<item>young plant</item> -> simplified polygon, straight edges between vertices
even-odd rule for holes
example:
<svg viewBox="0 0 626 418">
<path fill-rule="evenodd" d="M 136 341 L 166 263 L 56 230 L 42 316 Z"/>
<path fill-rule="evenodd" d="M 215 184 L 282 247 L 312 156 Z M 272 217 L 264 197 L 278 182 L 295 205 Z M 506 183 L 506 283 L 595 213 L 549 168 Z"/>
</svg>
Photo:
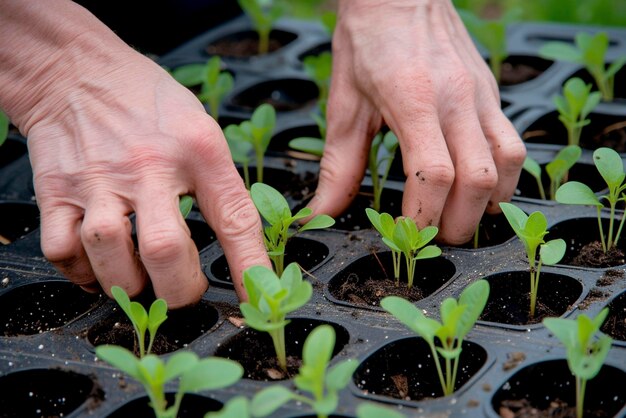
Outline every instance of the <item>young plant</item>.
<svg viewBox="0 0 626 418">
<path fill-rule="evenodd" d="M 501 18 L 490 20 L 482 18 L 470 10 L 458 10 L 459 14 L 468 30 L 472 35 L 487 51 L 489 55 L 489 62 L 491 70 L 498 84 L 500 84 L 502 71 L 502 62 L 508 57 L 507 46 L 506 29 L 509 24 L 519 16 L 519 9 L 510 9 Z"/>
<path fill-rule="evenodd" d="M 4 112 L 0 110 L 0 146 L 4 143 L 8 135 L 9 126 L 9 122 L 10 122 L 8 117 Z"/>
<path fill-rule="evenodd" d="M 404 217 L 400 217 L 395 220 L 388 213 L 380 213 L 370 208 L 366 208 L 366 213 L 373 226 L 381 234 L 383 242 L 391 249 L 394 268 L 394 276 L 396 280 L 396 285 L 399 285 L 400 267 L 400 259 L 404 256 L 407 272 L 407 280 L 408 288 L 412 288 L 417 260 L 438 257 L 441 253 L 441 249 L 435 245 L 426 245 L 435 237 L 438 232 L 438 228 L 434 226 L 428 226 L 420 231 L 412 218 Z"/>
<path fill-rule="evenodd" d="M 594 164 L 608 186 L 609 190 L 608 194 L 598 197 L 594 193 L 588 186 L 583 183 L 571 181 L 564 184 L 556 191 L 556 199 L 559 203 L 585 205 L 594 205 L 597 209 L 597 214 L 600 238 L 604 252 L 606 253 L 617 246 L 626 217 L 623 216 L 617 229 L 614 228 L 615 222 L 616 211 L 616 206 L 619 201 L 626 201 L 626 196 L 624 192 L 626 185 L 624 182 L 626 175 L 624 171 L 623 161 L 617 152 L 610 148 L 602 147 L 594 151 L 593 156 Z M 606 200 L 609 204 L 610 210 L 609 225 L 609 229 L 605 237 L 603 229 L 601 215 L 601 211 L 604 206 L 602 200 Z"/>
<path fill-rule="evenodd" d="M 598 92 L 591 92 L 592 84 L 585 84 L 578 76 L 567 80 L 564 85 L 563 90 L 563 96 L 558 95 L 554 98 L 554 102 L 559 113 L 559 119 L 568 131 L 568 145 L 579 145 L 582 128 L 591 122 L 587 117 L 599 103 L 602 95 Z"/>
<path fill-rule="evenodd" d="M 402 297 L 391 296 L 386 297 L 381 300 L 381 306 L 408 328 L 422 337 L 430 347 L 441 385 L 444 396 L 454 393 L 463 340 L 473 327 L 484 309 L 489 295 L 489 283 L 485 280 L 479 280 L 467 286 L 461 293 L 458 300 L 451 297 L 446 299 L 441 303 L 440 310 L 441 322 L 425 316 L 420 309 Z"/>
<path fill-rule="evenodd" d="M 298 374 L 294 379 L 294 384 L 299 391 L 311 395 L 305 396 L 293 391 L 282 385 L 274 385 L 259 392 L 251 402 L 251 410 L 259 416 L 267 416 L 283 405 L 291 400 L 309 405 L 317 415 L 318 418 L 326 418 L 336 410 L 339 402 L 339 392 L 346 387 L 359 363 L 353 359 L 344 360 L 329 368 L 336 338 L 334 329 L 329 325 L 320 325 L 311 332 L 303 344 L 302 358 L 303 362 Z"/>
<path fill-rule="evenodd" d="M 614 79 L 615 75 L 626 63 L 626 55 L 617 59 L 607 68 L 605 66 L 605 58 L 609 43 L 607 32 L 599 32 L 594 35 L 582 32 L 576 34 L 574 46 L 566 42 L 554 41 L 549 42 L 542 46 L 539 51 L 539 55 L 545 58 L 576 63 L 584 66 L 594 79 L 603 99 L 610 102 L 614 97 Z"/>
<path fill-rule="evenodd" d="M 369 154 L 368 167 L 371 177 L 374 196 L 373 205 L 373 210 L 380 211 L 380 205 L 382 192 L 388 176 L 399 145 L 397 136 L 390 130 L 383 136 L 381 133 L 377 134 L 372 143 Z M 383 147 L 381 150 L 381 144 Z"/>
<path fill-rule="evenodd" d="M 181 66 L 172 71 L 172 76 L 184 86 L 189 87 L 200 85 L 200 92 L 196 95 L 200 101 L 208 105 L 210 115 L 217 121 L 219 114 L 219 106 L 226 95 L 232 90 L 234 83 L 233 77 L 228 71 L 222 71 L 222 62 L 220 56 L 213 56 L 204 64 L 190 64 Z"/>
<path fill-rule="evenodd" d="M 285 6 L 282 1 L 272 0 L 237 0 L 240 6 L 244 12 L 250 19 L 254 28 L 259 36 L 258 51 L 258 55 L 266 54 L 269 50 L 270 33 L 274 23 L 285 13 Z"/>
<path fill-rule="evenodd" d="M 500 206 L 507 220 L 518 237 L 523 243 L 527 254 L 530 270 L 530 304 L 529 315 L 531 319 L 535 316 L 537 296 L 541 269 L 542 265 L 552 265 L 558 263 L 565 254 L 566 244 L 563 239 L 555 239 L 547 242 L 543 239 L 547 233 L 547 221 L 545 216 L 541 211 L 536 211 L 528 215 L 516 206 L 510 203 L 501 202 Z M 537 251 L 539 248 L 539 257 L 537 257 Z"/>
<path fill-rule="evenodd" d="M 315 83 L 318 88 L 319 92 L 318 100 L 326 102 L 328 98 L 332 68 L 332 55 L 328 50 L 317 55 L 306 56 L 303 60 L 304 69 L 307 74 Z"/>
<path fill-rule="evenodd" d="M 187 218 L 193 207 L 193 198 L 189 195 L 184 195 L 180 197 L 179 204 L 179 208 L 183 218 Z"/>
<path fill-rule="evenodd" d="M 297 213 L 293 215 L 285 198 L 275 189 L 268 185 L 261 183 L 256 183 L 252 185 L 250 192 L 251 197 L 257 209 L 268 225 L 263 227 L 264 237 L 264 241 L 275 270 L 279 276 L 283 273 L 285 250 L 288 240 L 297 233 L 307 230 L 320 229 L 326 228 L 332 226 L 335 222 L 333 218 L 323 214 L 317 215 L 304 224 L 300 225 L 296 230 L 290 228 L 293 223 L 304 218 L 308 217 L 312 214 L 312 210 L 307 207 L 300 209 Z"/>
<path fill-rule="evenodd" d="M 612 344 L 612 338 L 603 334 L 599 335 L 601 326 L 604 322 L 608 314 L 608 308 L 605 307 L 595 318 L 591 319 L 584 314 L 580 314 L 576 319 L 554 318 L 545 318 L 543 323 L 561 342 L 566 348 L 568 367 L 575 377 L 576 387 L 576 418 L 583 418 L 585 390 L 587 381 L 593 379 L 599 372 L 607 356 Z"/>
<path fill-rule="evenodd" d="M 112 286 L 111 292 L 115 300 L 131 321 L 136 334 L 138 345 L 139 357 L 142 358 L 151 353 L 152 346 L 158 329 L 163 322 L 167 319 L 167 305 L 164 299 L 157 299 L 153 301 L 148 312 L 139 302 L 133 301 L 131 302 L 126 292 L 120 286 Z M 145 342 L 146 336 L 149 336 L 149 342 L 146 349 Z"/>
<path fill-rule="evenodd" d="M 95 348 L 97 356 L 141 383 L 146 391 L 156 418 L 176 418 L 184 394 L 207 390 L 221 389 L 237 382 L 243 376 L 243 369 L 240 364 L 231 360 L 216 357 L 201 359 L 194 353 L 189 351 L 180 351 L 175 353 L 165 361 L 153 354 L 138 358 L 125 348 L 113 345 L 102 345 Z M 165 394 L 165 385 L 178 379 L 178 385 L 173 404 L 168 406 Z"/>
<path fill-rule="evenodd" d="M 234 161 L 243 165 L 246 188 L 250 188 L 250 180 L 248 171 L 250 150 L 254 150 L 257 165 L 256 170 L 258 183 L 263 181 L 263 162 L 265 153 L 272 137 L 276 122 L 276 113 L 274 108 L 268 104 L 263 104 L 256 108 L 249 120 L 236 124 L 229 125 L 223 130 L 226 138 Z"/>
<path fill-rule="evenodd" d="M 240 304 L 240 309 L 247 325 L 259 331 L 268 332 L 272 339 L 278 362 L 283 371 L 287 371 L 284 327 L 291 321 L 285 319 L 288 314 L 305 305 L 312 296 L 312 285 L 308 282 L 303 280 L 301 271 L 296 263 L 290 263 L 279 278 L 272 270 L 262 266 L 254 266 L 245 270 L 243 274 L 243 281 L 249 300 Z"/>
<path fill-rule="evenodd" d="M 298 137 L 289 141 L 289 147 L 293 149 L 307 153 L 319 158 L 323 155 L 326 133 L 326 101 L 318 100 L 318 111 L 310 114 L 316 123 L 320 134 L 320 138 L 310 137 Z"/>
<path fill-rule="evenodd" d="M 556 200 L 556 191 L 567 179 L 569 171 L 580 158 L 582 151 L 578 145 L 568 145 L 560 150 L 552 161 L 546 165 L 546 172 L 550 180 L 550 187 L 549 191 L 551 200 Z M 524 162 L 523 169 L 533 176 L 537 182 L 538 189 L 541 199 L 546 200 L 546 195 L 541 177 L 542 177 L 542 170 L 539 164 L 528 155 Z"/>
<path fill-rule="evenodd" d="M 406 415 L 405 415 L 397 409 L 393 409 L 389 407 L 383 406 L 373 402 L 362 402 L 357 406 L 356 411 L 356 417 L 359 418 L 406 418 Z"/>
</svg>

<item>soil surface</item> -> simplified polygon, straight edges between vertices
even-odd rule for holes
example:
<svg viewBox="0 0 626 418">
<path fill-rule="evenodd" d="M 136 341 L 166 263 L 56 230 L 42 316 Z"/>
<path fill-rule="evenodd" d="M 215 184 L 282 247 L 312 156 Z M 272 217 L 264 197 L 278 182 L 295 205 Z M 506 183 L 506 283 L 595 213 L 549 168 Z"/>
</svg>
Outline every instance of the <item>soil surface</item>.
<svg viewBox="0 0 626 418">
<path fill-rule="evenodd" d="M 259 43 L 258 36 L 251 32 L 250 31 L 249 36 L 238 39 L 229 37 L 221 39 L 211 44 L 206 47 L 206 52 L 212 55 L 218 55 L 223 57 L 246 58 L 258 55 Z M 285 46 L 283 42 L 275 38 L 270 37 L 268 54 Z"/>
<path fill-rule="evenodd" d="M 600 241 L 594 241 L 584 246 L 576 257 L 572 261 L 572 265 L 596 268 L 601 268 L 614 266 L 623 264 L 626 262 L 624 253 L 618 248 L 613 247 L 609 252 L 605 254 Z"/>
<path fill-rule="evenodd" d="M 499 414 L 501 418 L 576 418 L 576 413 L 575 406 L 570 406 L 565 402 L 558 399 L 551 402 L 548 408 L 542 410 L 532 406 L 528 400 L 524 399 L 518 400 L 506 400 L 501 403 Z M 606 417 L 608 416 L 598 411 L 585 411 L 584 416 L 589 418 L 594 417 Z"/>
<path fill-rule="evenodd" d="M 336 298 L 343 300 L 359 305 L 376 306 L 380 306 L 380 300 L 387 296 L 399 296 L 411 301 L 417 301 L 424 298 L 423 291 L 415 286 L 409 289 L 404 282 L 397 285 L 396 281 L 388 278 L 374 279 L 370 278 L 362 281 L 357 274 L 350 274 L 345 281 L 336 289 Z"/>
<path fill-rule="evenodd" d="M 543 72 L 540 70 L 530 65 L 524 64 L 515 64 L 503 61 L 501 69 L 501 85 L 505 86 L 516 85 L 535 78 Z"/>
</svg>

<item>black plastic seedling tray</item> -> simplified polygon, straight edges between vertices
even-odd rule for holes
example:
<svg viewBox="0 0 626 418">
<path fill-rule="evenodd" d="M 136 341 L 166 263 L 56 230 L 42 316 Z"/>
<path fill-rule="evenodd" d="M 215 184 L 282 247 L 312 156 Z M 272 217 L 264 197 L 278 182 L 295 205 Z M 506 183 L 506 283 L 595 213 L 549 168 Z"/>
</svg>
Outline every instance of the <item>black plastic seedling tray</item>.
<svg viewBox="0 0 626 418">
<path fill-rule="evenodd" d="M 497 417 L 500 401 L 512 397 L 534 399 L 539 405 L 558 398 L 573 403 L 573 377 L 568 373 L 564 349 L 540 321 L 524 323 L 526 305 L 521 294 L 528 289 L 528 267 L 523 247 L 501 215 L 484 217 L 480 246 L 443 247 L 442 257 L 419 264 L 416 285 L 425 291 L 422 298 L 413 302 L 428 315 L 438 319 L 440 302 L 448 297 L 457 297 L 468 284 L 483 278 L 490 282 L 492 295 L 483 316 L 465 341 L 458 387 L 454 395 L 442 397 L 432 377 L 432 364 L 423 342 L 373 302 L 367 303 L 342 291 L 347 282 L 383 277 L 390 272 L 389 253 L 376 232 L 370 228 L 364 210 L 370 202 L 371 180 L 366 176 L 359 197 L 331 230 L 303 232 L 288 247 L 288 260 L 300 262 L 314 288 L 313 300 L 294 314 L 287 331 L 290 353 L 298 357 L 304 338 L 316 326 L 326 322 L 334 327 L 338 336 L 333 363 L 352 357 L 361 362 L 348 387 L 341 392 L 337 416 L 353 417 L 360 402 L 376 402 L 397 408 L 410 417 Z M 68 282 L 43 258 L 39 243 L 38 217 L 25 139 L 14 133 L 1 151 L 0 172 L 0 233 L 13 242 L 0 247 L 0 417 L 150 417 L 144 389 L 136 382 L 96 359 L 94 347 L 104 338 L 112 338 L 121 345 L 132 344 L 127 321 L 114 302 L 102 296 L 88 294 Z M 307 53 L 330 49 L 330 39 L 321 27 L 307 22 L 284 20 L 277 25 L 276 32 L 289 43 L 264 57 L 223 59 L 236 80 L 235 89 L 222 105 L 220 122 L 223 126 L 249 118 L 255 105 L 268 98 L 289 99 L 290 106 L 279 111 L 275 138 L 282 138 L 270 147 L 266 161 L 267 182 L 283 192 L 292 208 L 304 206 L 316 187 L 318 162 L 293 157 L 285 146 L 289 139 L 316 128 L 310 114 L 315 108 L 316 88 L 303 71 L 301 60 Z M 201 214 L 194 210 L 187 219 L 210 287 L 198 306 L 172 313 L 162 330 L 162 357 L 181 349 L 192 350 L 202 357 L 216 355 L 231 357 L 245 365 L 253 357 L 272 353 L 244 351 L 251 340 L 266 338 L 241 325 L 237 300 L 221 248 Z M 626 263 L 596 268 L 573 266 L 568 256 L 561 265 L 543 267 L 538 299 L 556 316 L 573 318 L 582 313 L 593 316 L 606 306 L 611 307 L 607 326 L 624 327 L 626 316 Z M 544 70 L 530 80 L 502 88 L 503 108 L 521 134 L 555 127 L 550 137 L 563 138 L 557 124 L 541 121 L 554 111 L 551 99 L 568 77 L 582 70 L 573 64 L 543 62 Z M 540 209 L 548 218 L 551 238 L 563 237 L 568 242 L 568 254 L 595 239 L 595 208 L 566 206 L 538 199 L 532 179 L 522 174 L 514 202 L 527 213 Z M 616 417 L 626 417 L 626 412 L 626 351 L 626 340 L 616 338 L 601 374 L 588 384 L 587 405 Z M 518 24 L 509 31 L 511 55 L 535 58 L 542 43 L 550 39 L 569 40 L 580 30 L 596 31 L 602 28 L 545 24 Z M 270 384 L 294 385 L 292 380 L 251 379 L 246 376 L 231 388 L 185 396 L 180 417 L 202 417 L 208 410 L 217 410 L 234 395 L 251 395 Z M 161 58 L 160 63 L 168 68 L 208 59 L 207 43 L 251 30 L 248 21 L 242 17 L 202 35 Z M 383 195 L 384 210 L 399 216 L 404 178 L 397 161 Z M 591 142 L 571 176 L 591 183 L 599 194 L 604 188 L 594 171 Z M 618 100 L 599 106 L 596 112 L 626 121 L 624 69 L 617 75 Z M 542 165 L 552 160 L 560 143 L 528 142 L 528 153 Z M 608 60 L 626 53 L 626 31 L 612 29 Z M 306 406 L 290 403 L 272 415 L 277 418 L 313 416 Z M 396 377 L 406 378 L 407 390 L 403 393 Z M 150 301 L 149 290 L 143 298 Z"/>
</svg>

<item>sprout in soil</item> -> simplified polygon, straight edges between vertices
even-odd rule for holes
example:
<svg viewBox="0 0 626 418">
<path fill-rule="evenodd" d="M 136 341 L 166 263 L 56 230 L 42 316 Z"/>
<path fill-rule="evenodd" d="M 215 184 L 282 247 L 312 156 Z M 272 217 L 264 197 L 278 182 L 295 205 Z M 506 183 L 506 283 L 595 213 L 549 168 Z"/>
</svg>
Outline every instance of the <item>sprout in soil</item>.
<svg viewBox="0 0 626 418">
<path fill-rule="evenodd" d="M 615 213 L 617 202 L 626 200 L 626 196 L 624 192 L 626 185 L 624 182 L 626 175 L 624 171 L 623 161 L 617 152 L 609 148 L 603 147 L 594 151 L 593 156 L 594 164 L 608 186 L 609 191 L 607 195 L 597 196 L 588 186 L 581 182 L 571 181 L 564 184 L 557 190 L 556 199 L 558 202 L 566 204 L 591 205 L 597 207 L 597 214 L 600 238 L 604 252 L 608 252 L 617 246 L 626 217 L 623 216 L 616 231 L 614 227 L 616 213 Z M 607 200 L 610 208 L 609 228 L 606 238 L 603 229 L 601 215 L 601 211 L 604 206 L 602 202 L 603 199 Z"/>
<path fill-rule="evenodd" d="M 269 50 L 269 45 L 270 33 L 274 24 L 285 12 L 285 6 L 283 1 L 271 0 L 238 0 L 239 5 L 250 20 L 259 37 L 258 50 L 258 55 L 266 54 Z"/>
<path fill-rule="evenodd" d="M 592 84 L 585 84 L 582 79 L 575 77 L 567 80 L 564 85 L 563 90 L 563 96 L 558 95 L 554 97 L 554 102 L 559 114 L 559 119 L 568 131 L 568 145 L 579 145 L 582 128 L 591 122 L 587 117 L 599 103 L 602 95 L 598 92 L 591 92 Z"/>
<path fill-rule="evenodd" d="M 377 211 L 380 211 L 381 196 L 394 159 L 399 145 L 397 136 L 391 131 L 384 134 L 380 133 L 376 135 L 372 143 L 369 154 L 368 167 L 371 176 L 374 198 L 372 208 Z"/>
<path fill-rule="evenodd" d="M 250 189 L 250 180 L 248 168 L 250 160 L 250 154 L 253 150 L 256 158 L 256 169 L 257 177 L 256 181 L 263 182 L 263 162 L 265 153 L 272 137 L 276 122 L 276 113 L 274 108 L 268 104 L 263 104 L 255 109 L 250 119 L 237 124 L 228 125 L 224 130 L 225 136 L 234 161 L 243 165 L 244 175 L 244 180 L 247 188 Z"/>
<path fill-rule="evenodd" d="M 306 339 L 303 346 L 302 357 L 303 363 L 294 379 L 294 383 L 299 392 L 293 391 L 282 385 L 274 385 L 260 391 L 253 399 L 251 403 L 251 410 L 260 416 L 267 416 L 283 405 L 291 400 L 309 405 L 317 415 L 318 418 L 326 418 L 337 409 L 339 401 L 339 392 L 346 387 L 359 363 L 353 359 L 344 360 L 329 368 L 329 366 L 335 343 L 335 332 L 331 325 L 320 325 L 313 330 Z M 310 396 L 300 395 L 301 392 L 309 394 Z"/>
<path fill-rule="evenodd" d="M 550 180 L 550 187 L 549 191 L 551 200 L 556 200 L 556 191 L 567 179 L 569 171 L 580 158 L 582 151 L 578 145 L 568 145 L 560 150 L 551 162 L 546 165 L 546 172 Z M 542 170 L 539 164 L 528 155 L 524 162 L 523 169 L 535 178 L 541 199 L 546 200 L 546 195 L 541 177 L 542 177 Z"/>
<path fill-rule="evenodd" d="M 176 418 L 184 393 L 194 393 L 199 391 L 220 389 L 231 385 L 239 381 L 243 374 L 243 369 L 240 364 L 231 360 L 215 357 L 200 359 L 195 353 L 188 351 L 179 351 L 175 353 L 165 361 L 153 354 L 149 354 L 141 358 L 137 358 L 127 349 L 114 345 L 102 345 L 95 348 L 97 356 L 135 379 L 143 385 L 146 391 L 156 418 Z M 165 395 L 165 388 L 168 383 L 178 379 L 178 385 L 173 404 L 168 406 Z"/>
<path fill-rule="evenodd" d="M 585 390 L 587 381 L 593 379 L 599 372 L 607 356 L 612 344 L 612 339 L 608 335 L 600 334 L 599 330 L 608 315 L 608 308 L 605 307 L 595 318 L 591 319 L 584 314 L 580 314 L 576 319 L 554 318 L 545 318 L 543 323 L 561 342 L 565 346 L 568 366 L 575 378 L 576 384 L 576 418 L 583 418 Z"/>
<path fill-rule="evenodd" d="M 8 135 L 9 123 L 9 119 L 7 115 L 1 110 L 0 111 L 0 146 L 4 143 Z"/>
<path fill-rule="evenodd" d="M 290 140 L 288 144 L 290 148 L 310 154 L 316 157 L 322 157 L 325 143 L 326 131 L 326 106 L 327 102 L 324 100 L 318 100 L 318 107 L 317 111 L 312 112 L 311 116 L 316 123 L 321 136 L 320 138 L 310 137 L 298 137 Z"/>
<path fill-rule="evenodd" d="M 545 216 L 541 211 L 536 211 L 528 215 L 516 206 L 510 203 L 505 202 L 501 202 L 500 206 L 507 220 L 518 237 L 523 243 L 527 254 L 530 270 L 530 304 L 529 317 L 532 319 L 535 315 L 537 298 L 540 275 L 542 265 L 552 265 L 558 263 L 564 255 L 566 250 L 566 242 L 562 239 L 555 239 L 547 242 L 543 239 L 547 233 L 547 221 Z M 537 257 L 537 249 L 539 249 L 539 257 Z"/>
<path fill-rule="evenodd" d="M 196 95 L 200 101 L 208 105 L 210 115 L 217 121 L 219 114 L 219 108 L 225 96 L 232 90 L 234 83 L 232 75 L 226 71 L 222 71 L 222 62 L 220 56 L 213 56 L 205 64 L 189 64 L 178 67 L 172 71 L 172 76 L 179 82 L 187 87 L 200 86 L 200 92 Z"/>
<path fill-rule="evenodd" d="M 289 229 L 294 222 L 308 217 L 312 214 L 312 210 L 307 207 L 300 209 L 297 213 L 293 215 L 285 198 L 275 189 L 270 186 L 263 183 L 256 183 L 252 185 L 250 192 L 251 197 L 257 209 L 268 225 L 263 227 L 265 245 L 275 270 L 278 275 L 282 275 L 284 264 L 285 249 L 289 239 L 297 233 L 308 230 L 321 229 L 332 226 L 335 222 L 333 218 L 324 214 L 317 215 L 296 229 Z"/>
<path fill-rule="evenodd" d="M 167 319 L 167 305 L 164 299 L 157 299 L 153 301 L 148 312 L 139 302 L 133 301 L 131 302 L 127 293 L 120 286 L 112 286 L 111 292 L 115 300 L 131 321 L 137 337 L 139 357 L 142 358 L 151 353 L 152 346 L 158 329 L 163 322 Z M 149 337 L 148 347 L 145 347 L 146 331 Z"/>
<path fill-rule="evenodd" d="M 502 62 L 508 57 L 506 32 L 507 26 L 513 21 L 517 19 L 520 12 L 519 8 L 514 8 L 507 11 L 504 15 L 497 19 L 490 20 L 482 18 L 469 10 L 465 10 L 459 9 L 458 11 L 467 29 L 475 39 L 479 43 L 486 49 L 489 54 L 489 62 L 491 70 L 498 84 L 501 82 Z"/>
<path fill-rule="evenodd" d="M 440 310 L 441 323 L 434 319 L 426 317 L 420 309 L 405 299 L 395 296 L 389 296 L 382 299 L 380 304 L 383 308 L 411 330 L 422 337 L 429 344 L 436 367 L 444 396 L 454 393 L 463 340 L 473 327 L 484 309 L 489 295 L 489 282 L 481 279 L 467 286 L 460 294 L 458 301 L 451 297 L 446 299 L 441 303 Z"/>
<path fill-rule="evenodd" d="M 296 263 L 290 263 L 279 278 L 272 270 L 262 266 L 254 266 L 245 270 L 243 274 L 243 281 L 249 300 L 240 304 L 240 309 L 247 325 L 259 331 L 268 332 L 272 339 L 280 367 L 286 372 L 287 368 L 284 327 L 290 322 L 284 318 L 290 313 L 305 305 L 312 296 L 312 285 L 308 282 L 303 280 L 301 271 Z"/>
<path fill-rule="evenodd" d="M 606 69 L 605 64 L 606 54 L 609 44 L 609 40 L 606 32 L 599 32 L 594 35 L 582 32 L 576 34 L 574 46 L 566 42 L 554 41 L 549 42 L 542 46 L 539 51 L 540 56 L 550 59 L 571 62 L 583 65 L 593 77 L 600 92 L 603 100 L 610 102 L 614 97 L 614 78 L 616 73 L 623 67 L 626 62 L 626 55 L 617 59 Z"/>
<path fill-rule="evenodd" d="M 395 222 L 389 213 L 380 213 L 370 208 L 366 208 L 366 213 L 370 221 L 374 227 L 381 235 L 383 242 L 391 249 L 394 268 L 394 276 L 396 280 L 396 285 L 399 285 L 400 271 L 400 262 L 401 256 L 404 256 L 407 272 L 407 280 L 408 288 L 412 288 L 417 260 L 438 257 L 441 253 L 441 249 L 435 245 L 426 245 L 435 237 L 438 232 L 438 228 L 434 226 L 428 226 L 420 231 L 417 227 L 414 220 L 408 217 L 398 217 Z"/>
</svg>

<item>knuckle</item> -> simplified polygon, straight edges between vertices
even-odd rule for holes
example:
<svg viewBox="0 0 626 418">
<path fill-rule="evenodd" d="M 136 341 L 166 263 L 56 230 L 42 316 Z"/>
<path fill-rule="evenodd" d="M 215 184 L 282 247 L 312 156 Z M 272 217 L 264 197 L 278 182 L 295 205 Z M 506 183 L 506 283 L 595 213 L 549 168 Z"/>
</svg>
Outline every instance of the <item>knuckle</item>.
<svg viewBox="0 0 626 418">
<path fill-rule="evenodd" d="M 100 217 L 95 220 L 92 216 L 89 220 L 85 220 L 81 228 L 81 236 L 82 240 L 86 245 L 95 246 L 104 242 L 109 242 L 122 235 L 128 230 L 121 219 L 117 220 L 105 217 Z"/>
<path fill-rule="evenodd" d="M 521 168 L 523 164 L 527 154 L 526 148 L 524 144 L 521 140 L 514 141 L 504 146 L 500 147 L 497 151 L 496 156 L 502 166 L 507 167 L 512 167 L 517 170 Z"/>
<path fill-rule="evenodd" d="M 455 169 L 451 162 L 447 163 L 440 162 L 432 165 L 427 168 L 422 172 L 418 171 L 412 174 L 420 180 L 425 179 L 431 183 L 434 187 L 450 189 L 455 180 L 456 174 Z"/>
<path fill-rule="evenodd" d="M 139 240 L 139 249 L 141 258 L 147 263 L 167 263 L 177 259 L 184 251 L 189 239 L 180 232 L 173 228 L 165 228 L 154 228 L 140 235 Z"/>
<path fill-rule="evenodd" d="M 221 221 L 219 226 L 223 235 L 233 238 L 240 238 L 249 237 L 251 233 L 257 233 L 262 230 L 262 226 L 259 214 L 254 204 L 251 199 L 239 199 L 226 197 L 217 204 L 217 212 Z"/>
<path fill-rule="evenodd" d="M 498 176 L 496 168 L 493 163 L 484 163 L 477 166 L 480 168 L 475 168 L 467 175 L 466 182 L 466 187 L 472 190 L 485 191 L 490 192 L 494 190 L 498 183 Z"/>
</svg>

